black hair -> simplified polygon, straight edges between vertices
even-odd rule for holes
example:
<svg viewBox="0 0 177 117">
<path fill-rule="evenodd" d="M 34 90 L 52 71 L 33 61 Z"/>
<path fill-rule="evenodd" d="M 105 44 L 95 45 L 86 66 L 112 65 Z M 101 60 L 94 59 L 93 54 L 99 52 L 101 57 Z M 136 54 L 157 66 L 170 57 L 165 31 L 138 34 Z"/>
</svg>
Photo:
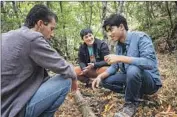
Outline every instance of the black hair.
<svg viewBox="0 0 177 117">
<path fill-rule="evenodd" d="M 119 14 L 113 14 L 111 15 L 107 18 L 105 20 L 103 24 L 103 27 L 106 31 L 106 26 L 115 26 L 119 27 L 121 23 L 122 24 L 123 24 L 125 28 L 125 30 L 129 31 L 128 30 L 128 27 L 126 19 L 121 15 Z"/>
<path fill-rule="evenodd" d="M 45 25 L 49 25 L 48 24 L 52 19 L 53 17 L 57 23 L 58 20 L 57 15 L 54 13 L 47 7 L 41 4 L 37 4 L 39 5 L 35 5 L 29 12 L 25 20 L 25 24 L 23 24 L 29 28 L 33 28 L 38 21 L 40 20 L 44 21 Z"/>
<path fill-rule="evenodd" d="M 89 33 L 93 34 L 91 29 L 89 28 L 84 28 L 86 29 L 82 29 L 80 32 L 81 39 L 83 39 L 83 37 Z"/>
</svg>

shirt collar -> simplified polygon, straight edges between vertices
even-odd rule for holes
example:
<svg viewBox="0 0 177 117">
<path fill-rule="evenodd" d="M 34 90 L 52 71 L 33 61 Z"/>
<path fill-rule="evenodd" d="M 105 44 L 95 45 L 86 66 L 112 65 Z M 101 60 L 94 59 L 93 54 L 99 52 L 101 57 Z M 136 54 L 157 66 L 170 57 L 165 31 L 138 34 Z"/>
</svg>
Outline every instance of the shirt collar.
<svg viewBox="0 0 177 117">
<path fill-rule="evenodd" d="M 122 45 L 121 46 L 125 45 L 129 45 L 130 43 L 130 32 L 128 30 L 126 33 L 126 38 L 124 43 L 122 43 L 119 41 L 118 40 L 118 45 Z"/>
<path fill-rule="evenodd" d="M 127 30 L 126 35 L 125 44 L 128 45 L 130 44 L 130 32 L 128 31 Z"/>
</svg>

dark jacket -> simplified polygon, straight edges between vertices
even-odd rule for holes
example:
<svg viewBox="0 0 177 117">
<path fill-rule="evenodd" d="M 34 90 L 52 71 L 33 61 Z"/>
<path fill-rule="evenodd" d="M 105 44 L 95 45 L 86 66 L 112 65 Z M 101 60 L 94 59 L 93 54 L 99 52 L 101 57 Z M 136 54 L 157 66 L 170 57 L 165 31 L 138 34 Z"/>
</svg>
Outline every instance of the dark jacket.
<svg viewBox="0 0 177 117">
<path fill-rule="evenodd" d="M 109 53 L 109 49 L 107 44 L 103 41 L 96 38 L 95 39 L 93 46 L 93 49 L 96 61 L 94 64 L 95 64 L 94 67 L 95 68 L 99 68 L 103 66 L 108 66 L 108 65 L 104 60 L 104 56 L 108 55 Z M 81 68 L 82 69 L 87 66 L 87 63 L 90 63 L 90 59 L 88 49 L 86 44 L 85 43 L 80 46 L 78 54 L 79 64 Z"/>
<path fill-rule="evenodd" d="M 45 80 L 45 69 L 48 69 L 56 73 L 60 74 L 64 77 L 67 78 L 71 78 L 75 79 L 76 75 L 74 71 L 72 66 L 68 63 L 53 49 L 51 47 L 46 41 L 41 33 L 31 30 L 26 27 L 22 27 L 22 28 L 5 33 L 2 34 L 2 58 L 1 81 L 1 116 L 4 117 L 23 117 L 23 111 L 22 111 L 27 103 Z"/>
</svg>

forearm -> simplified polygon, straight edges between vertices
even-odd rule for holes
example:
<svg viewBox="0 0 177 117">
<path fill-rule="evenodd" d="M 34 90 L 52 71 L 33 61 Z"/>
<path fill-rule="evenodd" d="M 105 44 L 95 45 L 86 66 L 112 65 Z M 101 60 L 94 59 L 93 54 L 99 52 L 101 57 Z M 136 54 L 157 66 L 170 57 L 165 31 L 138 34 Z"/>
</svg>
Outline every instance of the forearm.
<svg viewBox="0 0 177 117">
<path fill-rule="evenodd" d="M 82 71 L 84 67 L 85 68 L 87 65 L 83 62 L 79 62 L 79 65 L 81 68 Z"/>
<path fill-rule="evenodd" d="M 94 68 L 99 68 L 103 66 L 108 66 L 108 65 L 105 61 L 101 61 L 99 62 L 95 62 L 94 64 Z"/>
<path fill-rule="evenodd" d="M 123 62 L 121 63 L 131 64 L 132 62 L 132 57 L 124 56 L 122 56 L 118 55 L 117 58 L 117 62 Z"/>
<path fill-rule="evenodd" d="M 134 65 L 142 68 L 143 69 L 152 69 L 153 65 L 154 64 L 156 64 L 151 60 L 146 58 L 140 57 L 133 57 L 123 56 L 119 56 L 118 58 L 118 62 L 120 62 Z"/>
<path fill-rule="evenodd" d="M 153 69 L 153 66 L 154 68 L 157 63 L 155 63 L 155 61 L 151 59 L 143 57 L 138 58 L 140 57 L 132 57 L 132 63 L 130 64 L 135 65 L 143 69 L 147 69 L 148 70 Z"/>
<path fill-rule="evenodd" d="M 98 77 L 101 77 L 99 78 L 104 79 L 108 77 L 109 75 L 109 73 L 105 71 L 106 72 L 101 73 Z"/>
</svg>

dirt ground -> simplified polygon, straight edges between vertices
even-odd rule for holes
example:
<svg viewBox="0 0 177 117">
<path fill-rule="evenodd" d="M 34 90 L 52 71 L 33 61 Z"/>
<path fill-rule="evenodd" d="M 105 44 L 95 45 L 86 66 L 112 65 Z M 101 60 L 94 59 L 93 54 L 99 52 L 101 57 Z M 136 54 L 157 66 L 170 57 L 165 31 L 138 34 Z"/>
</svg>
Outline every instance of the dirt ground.
<svg viewBox="0 0 177 117">
<path fill-rule="evenodd" d="M 160 70 L 161 78 L 163 83 L 163 87 L 155 94 L 151 96 L 147 96 L 143 99 L 146 99 L 141 103 L 135 116 L 133 117 L 177 117 L 177 88 L 175 83 L 177 82 L 177 63 L 175 58 L 174 55 L 164 55 L 158 54 L 159 70 Z M 122 107 L 124 103 L 124 95 L 122 94 L 115 93 L 109 90 L 103 88 L 97 89 L 96 93 L 95 91 L 90 88 L 86 88 L 83 83 L 79 83 L 79 85 L 80 91 L 84 98 L 86 103 L 88 104 L 97 117 L 113 117 L 114 113 L 119 111 Z M 73 94 L 71 93 L 70 92 L 68 96 L 67 96 L 65 101 L 55 114 L 55 117 L 82 117 L 82 113 L 80 112 L 79 107 L 74 100 Z"/>
</svg>

